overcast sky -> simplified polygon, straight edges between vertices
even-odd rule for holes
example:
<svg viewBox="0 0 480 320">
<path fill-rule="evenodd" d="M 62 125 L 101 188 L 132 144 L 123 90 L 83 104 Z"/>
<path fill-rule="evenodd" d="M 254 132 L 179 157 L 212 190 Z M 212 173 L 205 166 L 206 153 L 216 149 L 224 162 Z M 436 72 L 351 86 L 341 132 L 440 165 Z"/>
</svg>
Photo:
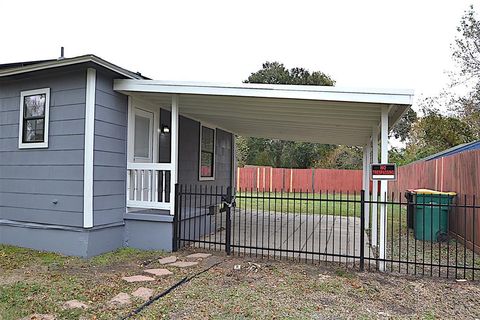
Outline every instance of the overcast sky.
<svg viewBox="0 0 480 320">
<path fill-rule="evenodd" d="M 453 68 L 450 45 L 454 40 L 461 16 L 472 1 L 455 0 L 419 1 L 278 1 L 207 1 L 77 1 L 73 6 L 70 1 L 12 1 L 0 0 L 0 63 L 53 58 L 59 57 L 60 45 L 65 47 L 67 57 L 92 53 L 132 71 L 139 71 L 151 78 L 165 80 L 184 80 L 237 83 L 247 78 L 250 73 L 259 69 L 264 61 L 281 61 L 288 67 L 300 66 L 312 70 L 320 70 L 332 76 L 337 82 L 337 86 L 357 87 L 414 89 L 417 95 L 435 95 L 447 82 L 445 71 Z"/>
</svg>

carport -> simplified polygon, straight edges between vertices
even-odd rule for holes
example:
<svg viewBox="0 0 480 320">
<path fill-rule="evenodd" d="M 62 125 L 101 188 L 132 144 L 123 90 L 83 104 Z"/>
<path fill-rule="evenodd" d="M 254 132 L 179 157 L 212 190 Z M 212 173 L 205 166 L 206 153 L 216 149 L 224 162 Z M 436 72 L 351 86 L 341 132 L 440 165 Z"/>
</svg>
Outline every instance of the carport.
<svg viewBox="0 0 480 320">
<path fill-rule="evenodd" d="M 178 115 L 181 114 L 191 118 L 243 136 L 354 146 L 362 146 L 364 151 L 363 170 L 363 184 L 366 195 L 370 194 L 369 171 L 369 163 L 388 163 L 388 132 L 413 103 L 413 90 L 356 89 L 340 88 L 336 87 L 247 84 L 234 85 L 203 83 L 172 82 L 149 80 L 115 80 L 114 89 L 127 95 L 132 99 L 162 106 L 170 110 L 172 115 L 171 133 L 172 137 L 170 170 L 171 186 L 177 182 L 178 158 Z M 372 215 L 372 221 L 369 221 L 370 214 L 365 215 L 365 224 L 372 227 L 372 245 L 378 246 L 379 258 L 385 257 L 385 235 L 386 205 L 380 205 L 380 221 L 376 221 L 377 215 Z M 382 180 L 380 188 L 380 202 L 384 201 L 387 193 L 387 182 Z M 377 185 L 373 184 L 372 194 L 378 194 Z M 367 202 L 365 211 L 369 213 L 370 209 Z M 379 227 L 379 239 L 375 238 Z M 168 207 L 173 214 L 174 207 Z M 380 160 L 378 155 L 380 141 Z M 371 209 L 376 212 L 376 208 Z"/>
</svg>

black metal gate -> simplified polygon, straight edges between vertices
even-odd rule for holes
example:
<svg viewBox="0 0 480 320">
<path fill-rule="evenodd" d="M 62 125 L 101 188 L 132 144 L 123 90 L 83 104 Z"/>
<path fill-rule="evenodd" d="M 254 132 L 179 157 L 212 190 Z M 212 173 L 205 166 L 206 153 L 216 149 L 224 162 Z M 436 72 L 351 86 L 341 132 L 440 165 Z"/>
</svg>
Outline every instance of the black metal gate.
<svg viewBox="0 0 480 320">
<path fill-rule="evenodd" d="M 220 250 L 233 255 L 244 255 L 272 259 L 284 259 L 317 263 L 322 262 L 340 264 L 362 270 L 381 270 L 404 273 L 474 279 L 480 277 L 480 247 L 476 240 L 480 226 L 479 207 L 475 205 L 475 198 L 459 197 L 455 203 L 447 204 L 407 202 L 401 194 L 388 196 L 382 202 L 378 196 L 365 195 L 364 191 L 356 192 L 261 192 L 257 190 L 239 190 L 235 192 L 229 187 L 213 187 L 176 185 L 176 194 L 173 250 L 188 246 L 212 250 Z M 449 212 L 449 230 L 440 237 L 435 236 L 435 217 L 447 208 Z M 422 208 L 423 215 L 412 226 L 412 208 Z M 384 221 L 383 234 L 378 226 L 380 221 Z M 375 219 L 377 228 L 373 227 Z"/>
</svg>

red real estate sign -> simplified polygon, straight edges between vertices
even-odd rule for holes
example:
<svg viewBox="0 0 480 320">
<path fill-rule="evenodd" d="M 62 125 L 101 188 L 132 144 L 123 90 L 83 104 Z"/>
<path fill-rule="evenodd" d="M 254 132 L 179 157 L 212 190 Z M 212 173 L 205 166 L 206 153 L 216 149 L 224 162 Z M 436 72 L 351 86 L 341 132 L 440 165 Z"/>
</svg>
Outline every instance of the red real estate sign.
<svg viewBox="0 0 480 320">
<path fill-rule="evenodd" d="M 371 164 L 371 180 L 396 180 L 397 176 L 397 171 L 396 164 Z"/>
</svg>

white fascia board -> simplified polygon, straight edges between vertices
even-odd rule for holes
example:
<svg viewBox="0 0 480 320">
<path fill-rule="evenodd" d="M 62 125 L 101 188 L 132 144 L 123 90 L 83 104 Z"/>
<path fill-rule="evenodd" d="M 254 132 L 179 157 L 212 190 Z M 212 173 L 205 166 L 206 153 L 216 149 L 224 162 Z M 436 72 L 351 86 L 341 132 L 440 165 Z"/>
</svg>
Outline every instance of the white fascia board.
<svg viewBox="0 0 480 320">
<path fill-rule="evenodd" d="M 138 75 L 127 70 L 117 66 L 107 61 L 93 55 L 85 55 L 72 58 L 67 58 L 48 62 L 13 68 L 2 70 L 0 70 L 0 77 L 4 77 L 14 75 L 48 69 L 66 66 L 83 63 L 91 62 L 106 68 L 115 72 L 128 78 L 135 79 L 142 79 L 142 77 Z"/>
<path fill-rule="evenodd" d="M 413 90 L 392 90 L 370 89 L 345 89 L 336 87 L 318 86 L 265 85 L 253 84 L 226 85 L 222 84 L 169 82 L 153 80 L 131 80 L 119 79 L 114 81 L 114 90 L 119 91 L 124 91 L 177 94 L 207 95 L 226 96 L 270 98 L 278 98 L 308 100 L 338 101 L 347 102 L 374 103 L 382 104 L 411 105 L 413 101 Z"/>
</svg>

